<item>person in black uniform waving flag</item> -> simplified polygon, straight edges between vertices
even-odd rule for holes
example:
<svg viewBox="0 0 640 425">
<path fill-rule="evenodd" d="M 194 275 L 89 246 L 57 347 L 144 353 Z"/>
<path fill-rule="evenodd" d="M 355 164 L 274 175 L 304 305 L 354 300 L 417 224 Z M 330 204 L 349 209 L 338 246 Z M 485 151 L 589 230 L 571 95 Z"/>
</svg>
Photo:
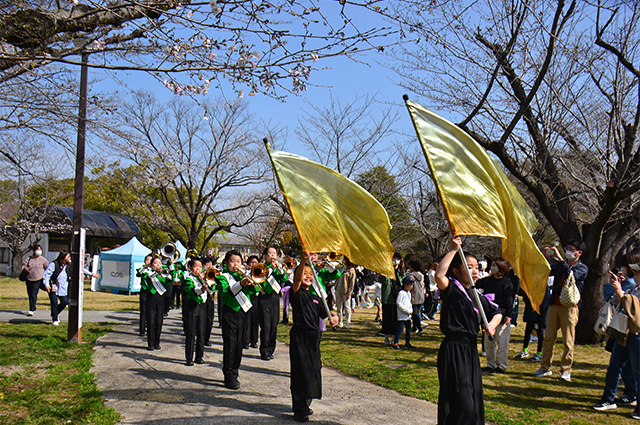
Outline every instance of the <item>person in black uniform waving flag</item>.
<svg viewBox="0 0 640 425">
<path fill-rule="evenodd" d="M 327 313 L 319 297 L 308 290 L 314 279 L 313 271 L 309 265 L 307 253 L 303 253 L 303 262 L 295 271 L 294 282 L 291 289 L 291 303 L 293 307 L 293 325 L 290 332 L 290 366 L 292 402 L 295 420 L 299 422 L 308 421 L 308 416 L 313 413 L 309 406 L 314 398 L 320 399 L 322 394 L 320 342 L 321 334 L 319 323 L 319 318 L 327 318 Z M 338 318 L 333 311 L 330 321 L 331 326 L 337 326 Z"/>
<path fill-rule="evenodd" d="M 443 258 L 436 269 L 435 279 L 441 293 L 440 298 L 442 302 L 440 328 L 445 337 L 438 352 L 437 365 L 440 388 L 438 403 L 438 425 L 476 425 L 485 424 L 481 369 L 477 347 L 477 340 L 481 322 L 479 311 L 473 299 L 469 276 L 458 253 L 462 242 L 458 235 L 452 239 L 450 250 Z M 492 337 L 495 333 L 495 329 L 502 319 L 497 306 L 481 295 L 480 301 L 489 321 L 486 333 Z M 478 279 L 478 261 L 473 255 L 465 254 L 471 277 L 474 281 Z"/>
</svg>

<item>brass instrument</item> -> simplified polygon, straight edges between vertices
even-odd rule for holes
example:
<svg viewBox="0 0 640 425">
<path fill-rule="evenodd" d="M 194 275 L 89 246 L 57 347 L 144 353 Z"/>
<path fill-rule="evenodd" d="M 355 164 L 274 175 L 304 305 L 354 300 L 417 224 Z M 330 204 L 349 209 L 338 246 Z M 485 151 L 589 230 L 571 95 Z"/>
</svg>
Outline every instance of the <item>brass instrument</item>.
<svg viewBox="0 0 640 425">
<path fill-rule="evenodd" d="M 203 287 L 212 298 L 214 293 L 210 286 L 211 282 L 215 282 L 215 277 L 221 273 L 215 268 L 211 268 L 202 272 L 197 276 L 202 284 Z"/>
<path fill-rule="evenodd" d="M 186 251 L 185 257 L 186 259 L 197 258 L 199 257 L 197 250 L 193 249 L 190 249 Z"/>
<path fill-rule="evenodd" d="M 249 278 L 262 294 L 266 294 L 261 284 L 266 281 L 269 276 L 269 270 L 267 266 L 263 263 L 258 263 L 253 266 L 249 271 L 242 265 L 238 267 L 235 271 L 240 274 L 244 277 Z"/>
<path fill-rule="evenodd" d="M 337 252 L 329 252 L 321 257 L 324 262 L 329 265 L 335 268 L 344 265 L 344 257 L 341 253 Z"/>
<path fill-rule="evenodd" d="M 177 253 L 179 257 L 179 253 L 175 244 L 171 242 L 165 242 L 160 248 L 160 255 L 165 258 L 168 258 L 173 259 Z"/>
<path fill-rule="evenodd" d="M 297 259 L 292 257 L 288 257 L 282 260 L 278 259 L 276 259 L 276 260 L 278 264 L 278 267 L 283 268 L 286 273 L 290 273 L 297 267 L 299 263 Z"/>
<path fill-rule="evenodd" d="M 169 278 L 173 279 L 173 275 L 171 271 L 171 270 L 168 269 L 163 267 L 161 271 L 156 272 L 156 274 L 165 278 Z"/>
</svg>

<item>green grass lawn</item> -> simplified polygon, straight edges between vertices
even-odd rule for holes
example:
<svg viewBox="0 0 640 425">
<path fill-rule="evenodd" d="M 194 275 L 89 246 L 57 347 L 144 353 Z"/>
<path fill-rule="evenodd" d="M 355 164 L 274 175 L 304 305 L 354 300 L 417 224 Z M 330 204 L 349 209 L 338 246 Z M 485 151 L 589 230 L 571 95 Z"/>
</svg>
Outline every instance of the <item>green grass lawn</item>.
<svg viewBox="0 0 640 425">
<path fill-rule="evenodd" d="M 112 326 L 87 323 L 83 324 L 83 344 L 66 342 L 67 330 L 66 324 L 58 327 L 36 324 L 20 324 L 0 323 L 0 424 L 82 424 L 114 424 L 120 420 L 120 416 L 114 409 L 104 406 L 104 400 L 95 383 L 94 374 L 89 372 L 92 365 L 93 346 L 96 339 L 110 330 Z"/>
<path fill-rule="evenodd" d="M 533 378 L 532 373 L 538 369 L 539 364 L 524 360 L 510 360 L 507 374 L 483 375 L 486 419 L 497 424 L 629 424 L 637 422 L 628 417 L 633 407 L 624 407 L 606 412 L 597 412 L 590 407 L 599 400 L 602 393 L 609 355 L 602 346 L 576 346 L 571 384 L 559 380 L 559 358 L 563 347 L 558 343 L 554 351 L 553 376 L 546 378 Z M 438 395 L 438 381 L 436 363 L 437 354 L 442 338 L 436 322 L 429 322 L 422 337 L 412 335 L 411 342 L 417 348 L 413 351 L 396 351 L 384 345 L 384 338 L 377 335 L 381 325 L 374 322 L 375 309 L 357 309 L 353 317 L 351 329 L 340 328 L 337 332 L 328 331 L 323 334 L 321 346 L 323 363 L 346 373 L 397 391 L 403 394 L 437 403 Z M 510 359 L 522 350 L 524 326 L 520 324 L 511 330 Z M 288 343 L 290 326 L 280 324 L 278 332 L 279 339 Z M 528 348 L 535 350 L 537 343 L 532 343 Z M 486 359 L 481 357 L 481 365 L 486 366 Z"/>
<path fill-rule="evenodd" d="M 90 292 L 90 281 L 86 280 L 84 287 L 83 305 L 85 310 L 130 311 L 137 311 L 139 308 L 139 298 L 137 293 L 132 295 L 107 293 L 108 292 Z M 14 309 L 27 311 L 29 307 L 25 283 L 17 279 L 0 276 L 0 308 L 5 309 Z M 50 310 L 48 294 L 44 291 L 40 291 L 38 296 L 37 309 Z"/>
<path fill-rule="evenodd" d="M 79 415 L 71 422 L 109 423 L 117 414 L 106 410 L 97 417 L 83 415 L 85 402 L 100 407 L 102 401 L 88 372 L 91 362 L 91 348 L 96 336 L 108 328 L 89 324 L 83 324 L 83 339 L 87 342 L 81 345 L 66 343 L 66 326 L 53 326 L 0 324 L 0 413 L 0 424 L 15 417 L 14 423 L 62 423 L 67 414 Z M 596 412 L 590 408 L 601 396 L 609 354 L 600 346 L 576 346 L 571 384 L 560 381 L 558 360 L 562 349 L 560 339 L 555 351 L 552 377 L 539 379 L 531 375 L 540 365 L 524 360 L 511 360 L 507 375 L 494 374 L 483 377 L 486 415 L 488 420 L 500 424 L 620 424 L 635 423 L 628 416 L 633 408 L 623 407 L 609 412 Z M 442 339 L 436 322 L 430 322 L 422 336 L 411 338 L 416 351 L 395 351 L 383 344 L 384 338 L 377 335 L 380 326 L 374 322 L 374 309 L 356 309 L 351 329 L 325 332 L 322 341 L 323 360 L 325 364 L 357 377 L 395 390 L 406 395 L 437 402 L 438 392 L 436 357 Z M 91 291 L 85 286 L 84 306 L 88 310 L 138 310 L 138 297 Z M 0 277 L 0 308 L 28 310 L 25 285 L 16 279 Z M 524 325 L 512 328 L 510 359 L 522 349 Z M 71 379 L 83 382 L 91 401 L 84 402 L 72 389 Z M 289 325 L 279 325 L 278 338 L 288 343 Z M 48 298 L 41 292 L 37 308 L 48 309 Z M 39 385 L 49 389 L 44 395 L 36 390 Z M 46 356 L 33 355 L 43 349 Z M 30 404 L 31 399 L 38 401 L 37 406 Z M 531 343 L 530 349 L 535 350 L 537 344 Z"/>
</svg>

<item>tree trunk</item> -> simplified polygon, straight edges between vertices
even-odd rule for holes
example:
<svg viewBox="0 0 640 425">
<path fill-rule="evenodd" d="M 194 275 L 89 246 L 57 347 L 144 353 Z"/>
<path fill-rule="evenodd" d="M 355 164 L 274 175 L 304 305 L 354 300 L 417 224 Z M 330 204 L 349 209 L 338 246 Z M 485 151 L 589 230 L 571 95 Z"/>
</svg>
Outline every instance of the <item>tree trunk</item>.
<svg viewBox="0 0 640 425">
<path fill-rule="evenodd" d="M 12 252 L 11 275 L 11 277 L 17 278 L 22 270 L 23 255 L 28 251 L 19 249 L 15 250 L 12 249 L 11 252 Z"/>
<path fill-rule="evenodd" d="M 598 343 L 602 338 L 594 332 L 594 326 L 599 314 L 600 309 L 604 303 L 603 292 L 603 283 L 608 282 L 607 276 L 608 272 L 607 262 L 603 261 L 599 261 L 589 267 L 589 273 L 586 279 L 581 295 L 582 303 L 579 314 L 579 320 L 576 329 L 576 343 L 581 344 L 591 344 Z"/>
</svg>

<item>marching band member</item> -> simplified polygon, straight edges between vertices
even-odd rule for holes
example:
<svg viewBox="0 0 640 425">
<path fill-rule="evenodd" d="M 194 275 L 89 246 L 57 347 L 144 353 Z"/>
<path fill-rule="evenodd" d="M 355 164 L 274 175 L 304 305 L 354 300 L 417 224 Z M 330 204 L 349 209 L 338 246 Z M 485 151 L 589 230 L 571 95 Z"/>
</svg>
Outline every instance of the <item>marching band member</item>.
<svg viewBox="0 0 640 425">
<path fill-rule="evenodd" d="M 210 339 L 215 313 L 215 301 L 213 296 L 208 296 L 205 303 L 206 319 L 205 323 L 204 344 L 206 346 L 211 346 Z M 207 257 L 202 260 L 204 272 L 214 267 L 213 260 L 209 257 Z"/>
<path fill-rule="evenodd" d="M 147 296 L 148 292 L 141 289 L 139 292 L 139 336 L 145 336 L 146 330 L 146 308 Z M 150 263 L 154 256 L 150 253 L 145 256 L 144 261 L 144 266 L 136 270 L 136 277 L 142 278 L 143 273 L 149 270 Z"/>
<path fill-rule="evenodd" d="M 478 275 L 478 266 L 477 259 L 468 253 L 465 255 L 469 272 L 467 272 L 458 252 L 462 242 L 460 236 L 454 236 L 451 241 L 450 250 L 441 260 L 436 270 L 435 279 L 441 294 L 442 302 L 440 328 L 445 337 L 438 352 L 437 361 L 438 377 L 440 385 L 438 404 L 438 423 L 442 425 L 457 424 L 481 425 L 485 423 L 481 370 L 477 346 L 478 332 L 482 322 L 477 308 L 472 300 L 470 276 L 476 282 Z M 495 329 L 502 319 L 497 307 L 484 297 L 480 296 L 480 301 L 489 321 L 486 333 L 492 337 L 495 333 Z"/>
<path fill-rule="evenodd" d="M 276 348 L 277 326 L 279 319 L 279 310 L 280 302 L 279 295 L 281 288 L 287 282 L 287 276 L 285 272 L 277 266 L 277 260 L 278 256 L 275 248 L 269 247 L 264 251 L 265 260 L 265 264 L 271 271 L 270 276 L 263 286 L 265 294 L 258 294 L 258 318 L 260 326 L 260 353 L 261 359 L 267 361 L 273 359 L 273 354 Z"/>
<path fill-rule="evenodd" d="M 237 389 L 241 386 L 238 377 L 238 370 L 241 363 L 244 338 L 244 324 L 246 313 L 251 307 L 249 297 L 255 293 L 256 289 L 251 280 L 239 273 L 242 265 L 242 257 L 240 252 L 236 250 L 229 250 L 223 259 L 222 273 L 216 277 L 216 284 L 223 303 L 223 311 L 221 319 L 223 342 L 223 370 L 225 387 L 231 389 Z"/>
<path fill-rule="evenodd" d="M 146 313 L 148 350 L 160 349 L 159 341 L 162 328 L 164 312 L 164 295 L 167 291 L 167 287 L 171 286 L 173 279 L 169 270 L 164 269 L 161 257 L 156 257 L 151 260 L 150 269 L 142 273 L 141 290 L 147 291 Z"/>
<path fill-rule="evenodd" d="M 247 313 L 245 318 L 244 335 L 244 342 L 243 347 L 244 349 L 253 348 L 258 348 L 258 331 L 259 323 L 257 302 L 258 298 L 258 294 L 252 294 L 250 297 L 250 301 L 252 305 L 251 309 Z M 259 259 L 256 255 L 252 255 L 247 258 L 246 265 L 247 270 L 250 270 L 254 265 L 259 263 Z"/>
<path fill-rule="evenodd" d="M 334 267 L 328 264 L 318 262 L 318 253 L 309 253 L 309 257 L 312 261 L 315 266 L 316 270 L 316 274 L 318 278 L 318 281 L 322 289 L 326 295 L 327 288 L 327 284 L 324 282 L 332 281 L 338 279 L 341 275 L 341 271 Z M 324 320 L 320 318 L 319 323 L 321 331 L 326 331 L 326 326 Z M 321 294 L 317 294 L 313 285 L 309 290 L 315 295 L 322 296 Z"/>
<path fill-rule="evenodd" d="M 201 364 L 205 362 L 203 360 L 205 337 L 205 328 L 207 320 L 205 304 L 210 295 L 206 289 L 207 282 L 204 282 L 202 263 L 200 259 L 192 258 L 188 261 L 188 269 L 183 275 L 181 279 L 182 286 L 185 296 L 183 299 L 183 315 L 185 335 L 186 337 L 185 348 L 186 366 L 193 366 L 194 347 L 195 345 L 195 363 Z M 215 288 L 209 288 L 212 292 Z"/>
<path fill-rule="evenodd" d="M 313 413 L 309 406 L 313 398 L 320 399 L 322 395 L 321 374 L 321 363 L 320 344 L 321 332 L 318 321 L 327 318 L 327 313 L 319 297 L 309 290 L 314 278 L 313 272 L 307 261 L 311 254 L 303 253 L 303 262 L 296 268 L 294 282 L 291 289 L 291 303 L 293 307 L 293 325 L 290 331 L 290 368 L 292 403 L 294 414 L 294 419 L 299 422 L 308 422 L 308 416 Z M 337 317 L 333 311 L 330 321 L 331 326 L 336 326 L 338 322 Z"/>
</svg>

